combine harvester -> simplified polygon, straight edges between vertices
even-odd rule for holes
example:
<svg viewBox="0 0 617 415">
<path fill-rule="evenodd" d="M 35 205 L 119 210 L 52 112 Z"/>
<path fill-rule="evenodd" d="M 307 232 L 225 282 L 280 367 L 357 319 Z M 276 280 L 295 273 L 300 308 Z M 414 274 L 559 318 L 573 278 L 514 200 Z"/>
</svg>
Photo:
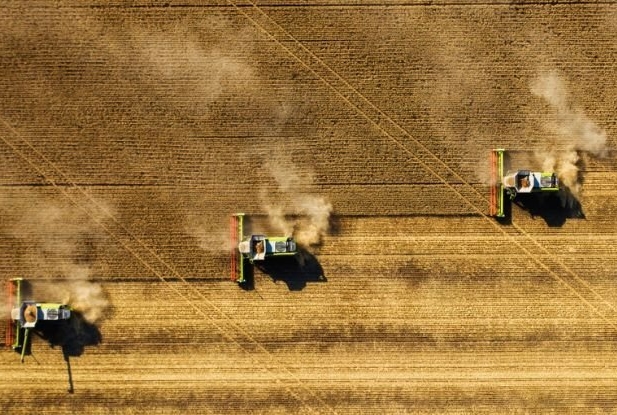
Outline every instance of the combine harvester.
<svg viewBox="0 0 617 415">
<path fill-rule="evenodd" d="M 66 320 L 71 317 L 71 311 L 70 307 L 64 304 L 56 303 L 39 303 L 27 300 L 22 301 L 22 278 L 15 278 L 8 281 L 7 288 L 7 294 L 10 307 L 10 320 L 7 326 L 6 338 L 5 342 L 6 346 L 11 347 L 16 351 L 21 353 L 21 362 L 23 363 L 28 344 L 30 331 L 35 328 L 39 322 Z"/>
<path fill-rule="evenodd" d="M 294 256 L 297 252 L 296 244 L 292 237 L 272 237 L 256 234 L 248 236 L 244 235 L 244 213 L 238 213 L 231 216 L 230 221 L 230 236 L 232 245 L 231 254 L 230 275 L 232 280 L 240 284 L 246 283 L 245 274 L 245 266 L 246 262 L 252 264 L 256 261 L 264 261 L 273 258 L 284 256 Z"/>
<path fill-rule="evenodd" d="M 527 170 L 508 171 L 504 176 L 504 155 L 507 150 L 501 149 L 496 149 L 491 151 L 491 181 L 490 204 L 490 215 L 500 218 L 505 217 L 504 207 L 505 203 L 505 194 L 508 194 L 510 200 L 514 200 L 519 193 L 527 194 L 534 193 L 558 192 L 560 190 L 558 176 L 553 172 L 534 172 Z"/>
</svg>

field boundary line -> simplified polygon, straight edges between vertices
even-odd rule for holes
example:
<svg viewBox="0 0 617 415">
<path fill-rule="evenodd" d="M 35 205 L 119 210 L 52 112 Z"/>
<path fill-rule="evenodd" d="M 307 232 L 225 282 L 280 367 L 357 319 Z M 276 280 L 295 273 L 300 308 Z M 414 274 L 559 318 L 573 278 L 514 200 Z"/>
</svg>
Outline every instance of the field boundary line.
<svg viewBox="0 0 617 415">
<path fill-rule="evenodd" d="M 265 27 L 245 11 L 245 6 L 241 7 L 235 2 L 231 0 L 226 1 L 249 21 L 288 53 L 293 58 L 312 73 L 337 95 L 346 102 L 375 127 L 388 137 L 402 150 L 417 161 L 421 165 L 455 193 L 468 205 L 502 234 L 515 243 L 530 258 L 556 280 L 566 286 L 574 295 L 580 299 L 615 329 L 617 329 L 617 324 L 607 320 L 605 316 L 569 283 L 519 242 L 474 203 L 458 190 L 439 173 L 429 166 L 425 162 L 370 115 L 356 103 L 352 102 L 353 95 L 358 97 L 388 123 L 405 136 L 410 139 L 450 174 L 456 178 L 464 186 L 480 197 L 484 202 L 488 202 L 487 195 L 483 195 L 459 174 L 421 142 L 413 136 L 409 132 L 355 88 L 345 79 L 266 13 L 253 0 L 247 0 L 251 7 L 275 25 L 292 43 L 296 45 L 329 74 L 339 81 L 350 90 L 351 94 L 347 95 L 341 91 L 331 82 L 324 77 L 312 66 L 287 46 Z M 523 236 L 552 258 L 565 272 L 588 288 L 592 294 L 612 310 L 617 312 L 617 308 L 605 299 L 587 282 L 580 277 L 559 259 L 553 255 L 530 234 L 512 221 L 512 226 Z"/>
<path fill-rule="evenodd" d="M 71 188 L 76 190 L 87 199 L 85 207 L 64 188 L 60 186 L 39 166 L 7 139 L 4 134 L 0 134 L 0 138 L 18 155 L 25 161 L 59 192 L 69 199 L 73 204 L 82 211 L 143 265 L 146 269 L 153 273 L 157 278 L 183 299 L 199 314 L 207 318 L 220 333 L 232 343 L 249 355 L 250 359 L 274 376 L 275 382 L 279 384 L 301 403 L 312 412 L 316 411 L 305 400 L 283 383 L 273 370 L 260 361 L 223 327 L 172 284 L 144 258 L 124 241 L 107 225 L 95 216 L 88 208 L 88 204 L 94 206 L 108 218 L 112 220 L 128 237 L 129 241 L 133 240 L 157 260 L 174 275 L 191 291 L 196 294 L 222 317 L 227 321 L 229 325 L 252 343 L 269 358 L 275 368 L 281 369 L 292 377 L 301 389 L 306 391 L 320 402 L 334 414 L 336 411 L 302 384 L 300 380 L 290 369 L 274 360 L 274 356 L 258 341 L 249 333 L 236 323 L 232 319 L 182 276 L 151 248 L 116 219 L 106 208 L 101 205 L 79 186 L 75 185 L 70 178 L 51 161 L 41 153 L 27 140 L 12 127 L 4 118 L 0 118 L 5 127 L 28 147 L 38 156 L 69 183 Z"/>
</svg>

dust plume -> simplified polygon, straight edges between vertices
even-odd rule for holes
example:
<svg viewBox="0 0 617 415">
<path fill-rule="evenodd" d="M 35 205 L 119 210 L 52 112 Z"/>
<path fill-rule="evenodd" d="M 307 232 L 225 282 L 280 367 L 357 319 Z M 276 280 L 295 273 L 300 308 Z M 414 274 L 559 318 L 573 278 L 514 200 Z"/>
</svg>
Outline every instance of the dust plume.
<svg viewBox="0 0 617 415">
<path fill-rule="evenodd" d="M 109 301 L 100 284 L 84 279 L 75 279 L 59 284 L 58 288 L 64 291 L 63 295 L 62 302 L 70 305 L 75 310 L 80 312 L 86 321 L 93 323 L 99 322 L 105 315 L 106 311 L 110 305 Z"/>
<path fill-rule="evenodd" d="M 309 191 L 313 183 L 313 174 L 308 171 L 300 171 L 292 162 L 288 156 L 279 155 L 266 163 L 266 167 L 279 186 L 279 190 L 290 203 L 286 210 L 280 205 L 265 204 L 271 225 L 286 235 L 292 235 L 298 244 L 306 248 L 313 247 L 320 244 L 330 227 L 330 217 L 333 209 L 331 203 L 325 198 Z"/>
<path fill-rule="evenodd" d="M 21 210 L 22 216 L 14 221 L 9 227 L 9 235 L 17 240 L 25 249 L 21 256 L 26 280 L 32 279 L 32 299 L 37 301 L 60 302 L 70 305 L 74 310 L 80 312 L 89 323 L 97 323 L 103 318 L 109 306 L 109 301 L 100 284 L 92 281 L 96 266 L 97 245 L 106 238 L 97 228 L 97 221 L 103 221 L 108 213 L 90 216 L 73 206 L 60 203 L 51 199 L 39 199 L 27 206 L 12 206 Z M 110 212 L 109 208 L 105 207 L 106 212 Z"/>
<path fill-rule="evenodd" d="M 311 246 L 318 245 L 329 229 L 330 221 L 330 216 L 332 212 L 332 205 L 323 197 L 315 195 L 305 194 L 299 194 L 294 200 L 296 211 L 301 216 L 295 220 L 293 236 L 300 245 L 307 246 Z"/>
<path fill-rule="evenodd" d="M 547 147 L 535 153 L 542 163 L 543 170 L 556 172 L 562 183 L 567 186 L 576 198 L 580 195 L 582 184 L 580 168 L 584 161 L 583 155 L 587 154 L 594 157 L 607 157 L 606 132 L 602 129 L 580 110 L 572 104 L 564 81 L 558 73 L 553 71 L 540 76 L 531 84 L 531 90 L 533 94 L 544 99 L 550 106 L 554 113 L 555 120 L 548 125 L 554 135 L 547 142 Z"/>
</svg>

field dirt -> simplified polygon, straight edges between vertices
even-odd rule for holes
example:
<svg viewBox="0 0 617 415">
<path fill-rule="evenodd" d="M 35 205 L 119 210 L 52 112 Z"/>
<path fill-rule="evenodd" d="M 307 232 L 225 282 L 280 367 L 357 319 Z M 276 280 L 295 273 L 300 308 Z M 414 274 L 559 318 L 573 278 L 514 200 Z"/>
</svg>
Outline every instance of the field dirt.
<svg viewBox="0 0 617 415">
<path fill-rule="evenodd" d="M 27 294 L 38 301 L 67 301 L 76 308 L 75 318 L 60 333 L 49 327 L 36 337 L 23 365 L 8 347 L 0 355 L 0 410 L 3 414 L 342 413 L 617 413 L 617 204 L 616 119 L 617 5 L 611 2 L 509 1 L 244 1 L 9 1 L 0 6 L 0 274 L 4 282 L 16 276 L 28 279 Z M 235 212 L 247 213 L 253 232 L 280 234 L 273 213 L 283 213 L 288 221 L 313 215 L 323 219 L 314 230 L 321 238 L 305 248 L 299 261 L 285 260 L 254 271 L 254 290 L 243 290 L 229 279 L 228 217 Z M 487 217 L 490 179 L 488 161 L 491 148 L 506 148 L 512 168 L 543 169 L 549 157 L 579 155 L 576 198 L 525 199 L 511 206 L 507 221 Z"/>
</svg>

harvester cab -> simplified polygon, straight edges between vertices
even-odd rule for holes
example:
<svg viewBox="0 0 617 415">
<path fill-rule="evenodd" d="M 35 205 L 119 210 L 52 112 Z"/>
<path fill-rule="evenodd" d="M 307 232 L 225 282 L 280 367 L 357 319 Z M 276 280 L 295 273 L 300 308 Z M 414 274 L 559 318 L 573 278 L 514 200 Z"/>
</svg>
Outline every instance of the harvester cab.
<svg viewBox="0 0 617 415">
<path fill-rule="evenodd" d="M 21 360 L 23 363 L 28 344 L 30 330 L 36 328 L 38 323 L 44 321 L 51 321 L 66 320 L 71 317 L 71 310 L 68 305 L 59 303 L 38 303 L 34 301 L 26 300 L 22 300 L 23 278 L 15 278 L 8 281 L 7 286 L 7 295 L 10 306 L 10 321 L 8 322 L 5 340 L 5 345 L 12 348 L 16 351 L 21 353 Z"/>
<path fill-rule="evenodd" d="M 244 234 L 244 213 L 239 213 L 231 216 L 230 221 L 231 256 L 230 271 L 231 280 L 241 284 L 246 282 L 245 275 L 245 268 L 246 262 L 252 264 L 256 261 L 263 261 L 282 256 L 294 256 L 297 252 L 297 247 L 295 242 L 292 237 L 279 236 L 274 237 L 257 234 L 246 236 Z"/>
<path fill-rule="evenodd" d="M 501 149 L 494 149 L 491 153 L 491 168 L 490 215 L 502 218 L 505 216 L 504 207 L 506 193 L 511 201 L 520 193 L 559 192 L 559 180 L 555 172 L 533 172 L 529 170 L 523 170 L 509 171 L 504 174 L 504 156 L 507 150 Z"/>
</svg>

